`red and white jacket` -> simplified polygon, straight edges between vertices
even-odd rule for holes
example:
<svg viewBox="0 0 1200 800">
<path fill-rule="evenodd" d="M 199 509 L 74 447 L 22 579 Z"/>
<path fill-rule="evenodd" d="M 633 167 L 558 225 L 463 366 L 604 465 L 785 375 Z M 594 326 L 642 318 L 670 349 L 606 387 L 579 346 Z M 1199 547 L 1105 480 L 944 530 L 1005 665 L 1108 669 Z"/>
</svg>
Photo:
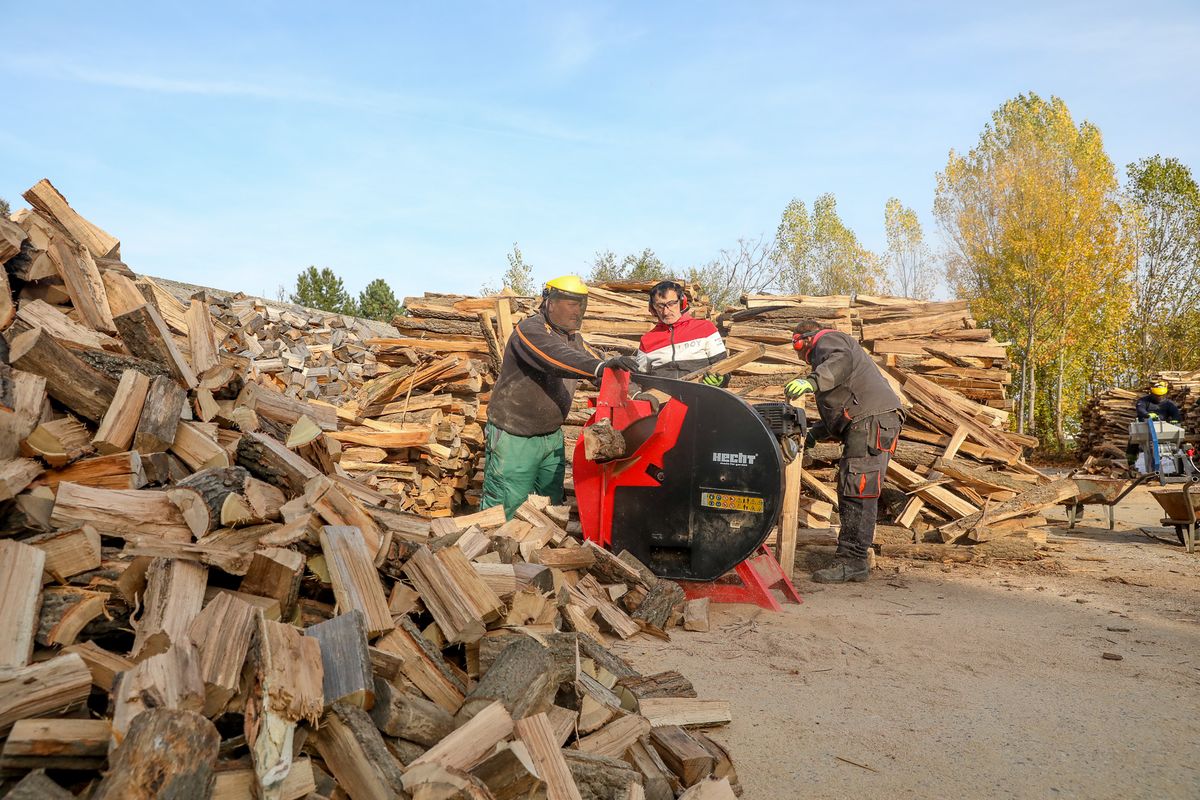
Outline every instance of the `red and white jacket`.
<svg viewBox="0 0 1200 800">
<path fill-rule="evenodd" d="M 659 323 L 650 331 L 641 337 L 638 358 L 646 364 L 646 371 L 652 374 L 672 378 L 677 378 L 716 363 L 726 357 L 726 348 L 714 324 L 708 320 L 694 318 L 685 312 L 673 325 Z"/>
</svg>

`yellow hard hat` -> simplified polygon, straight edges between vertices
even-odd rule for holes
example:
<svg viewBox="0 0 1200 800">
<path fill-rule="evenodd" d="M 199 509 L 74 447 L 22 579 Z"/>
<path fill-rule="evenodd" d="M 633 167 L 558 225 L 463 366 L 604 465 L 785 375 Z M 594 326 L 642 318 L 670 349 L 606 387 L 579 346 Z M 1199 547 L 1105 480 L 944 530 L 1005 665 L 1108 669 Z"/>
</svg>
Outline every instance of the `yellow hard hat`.
<svg viewBox="0 0 1200 800">
<path fill-rule="evenodd" d="M 1168 384 L 1164 381 L 1156 381 L 1151 387 L 1150 392 L 1157 396 L 1165 396 L 1168 392 Z"/>
<path fill-rule="evenodd" d="M 577 275 L 565 275 L 547 281 L 544 288 L 544 295 L 554 291 L 577 295 L 588 296 L 588 287 Z"/>
</svg>

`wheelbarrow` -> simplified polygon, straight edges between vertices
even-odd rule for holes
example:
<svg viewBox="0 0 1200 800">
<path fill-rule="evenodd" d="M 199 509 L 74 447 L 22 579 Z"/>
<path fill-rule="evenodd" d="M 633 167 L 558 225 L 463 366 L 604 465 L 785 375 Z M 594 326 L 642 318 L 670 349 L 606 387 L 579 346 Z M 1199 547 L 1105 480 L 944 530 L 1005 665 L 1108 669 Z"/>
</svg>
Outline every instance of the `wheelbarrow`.
<svg viewBox="0 0 1200 800">
<path fill-rule="evenodd" d="M 1151 490 L 1152 495 L 1160 505 L 1166 515 L 1160 522 L 1161 525 L 1175 528 L 1176 534 L 1188 553 L 1193 553 L 1195 549 L 1197 530 L 1197 518 L 1200 514 L 1200 482 L 1190 481 L 1180 486 L 1165 487 Z"/>
<path fill-rule="evenodd" d="M 1064 503 L 1069 521 L 1069 530 L 1074 528 L 1084 505 L 1102 505 L 1107 507 L 1108 529 L 1115 530 L 1114 507 L 1136 487 L 1157 476 L 1153 473 L 1149 473 L 1132 480 L 1099 476 L 1085 476 L 1070 475 L 1080 490 L 1075 499 Z"/>
</svg>

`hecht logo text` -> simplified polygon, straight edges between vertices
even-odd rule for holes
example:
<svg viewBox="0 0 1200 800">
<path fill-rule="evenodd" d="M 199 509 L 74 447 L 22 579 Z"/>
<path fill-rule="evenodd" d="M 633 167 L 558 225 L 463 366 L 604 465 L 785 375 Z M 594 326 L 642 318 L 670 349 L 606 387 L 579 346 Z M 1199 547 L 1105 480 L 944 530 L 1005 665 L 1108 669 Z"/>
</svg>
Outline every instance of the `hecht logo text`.
<svg viewBox="0 0 1200 800">
<path fill-rule="evenodd" d="M 730 453 L 713 452 L 713 461 L 729 465 L 753 465 L 758 454 Z"/>
</svg>

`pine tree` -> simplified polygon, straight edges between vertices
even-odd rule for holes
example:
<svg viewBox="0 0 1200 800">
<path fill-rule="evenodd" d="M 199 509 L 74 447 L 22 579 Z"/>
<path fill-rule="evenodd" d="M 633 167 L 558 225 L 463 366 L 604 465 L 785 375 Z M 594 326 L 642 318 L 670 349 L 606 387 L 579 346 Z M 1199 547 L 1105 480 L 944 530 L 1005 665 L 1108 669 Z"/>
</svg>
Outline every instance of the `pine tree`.
<svg viewBox="0 0 1200 800">
<path fill-rule="evenodd" d="M 296 291 L 290 295 L 291 302 L 315 309 L 356 316 L 358 312 L 357 304 L 344 287 L 342 280 L 328 267 L 319 270 L 314 266 L 310 266 L 298 275 L 296 281 Z"/>
<path fill-rule="evenodd" d="M 9 203 L 4 199 L 0 197 L 0 217 L 7 218 L 11 213 L 11 209 Z"/>
<path fill-rule="evenodd" d="M 359 314 L 365 318 L 389 323 L 400 311 L 400 303 L 387 283 L 382 279 L 377 278 L 369 283 L 359 296 L 358 301 Z"/>
</svg>

